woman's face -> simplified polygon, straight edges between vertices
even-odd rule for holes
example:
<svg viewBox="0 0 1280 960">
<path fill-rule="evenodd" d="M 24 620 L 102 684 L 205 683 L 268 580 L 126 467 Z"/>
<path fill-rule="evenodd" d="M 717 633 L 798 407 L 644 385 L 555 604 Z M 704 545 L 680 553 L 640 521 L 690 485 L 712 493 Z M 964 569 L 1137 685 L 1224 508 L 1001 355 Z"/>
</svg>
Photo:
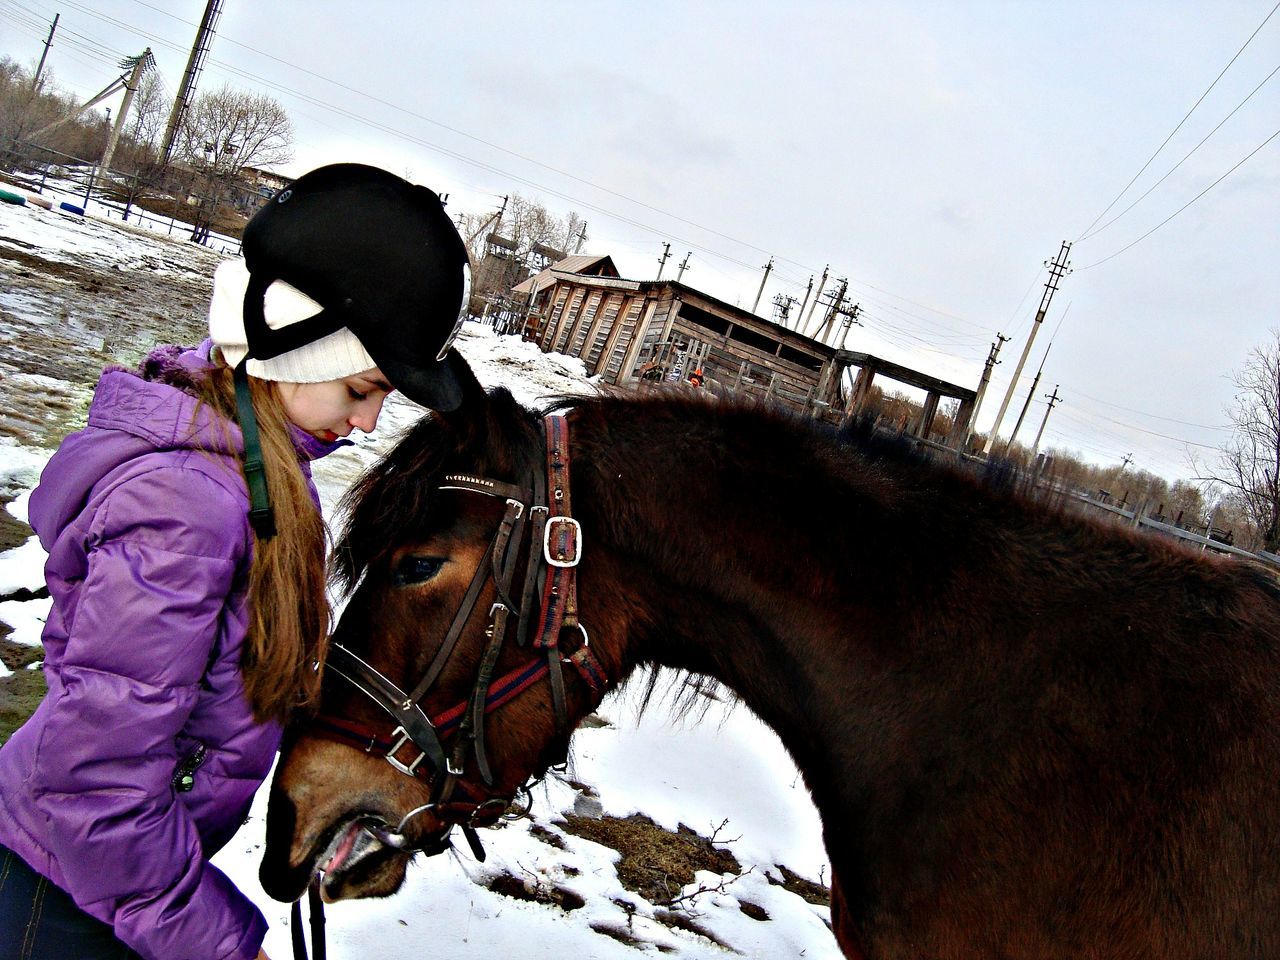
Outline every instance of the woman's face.
<svg viewBox="0 0 1280 960">
<path fill-rule="evenodd" d="M 369 434 L 375 427 L 385 398 L 393 389 L 378 368 L 368 370 L 342 379 L 313 383 L 281 382 L 277 385 L 286 414 L 292 423 L 319 439 L 329 442 L 349 435 L 355 427 Z"/>
</svg>

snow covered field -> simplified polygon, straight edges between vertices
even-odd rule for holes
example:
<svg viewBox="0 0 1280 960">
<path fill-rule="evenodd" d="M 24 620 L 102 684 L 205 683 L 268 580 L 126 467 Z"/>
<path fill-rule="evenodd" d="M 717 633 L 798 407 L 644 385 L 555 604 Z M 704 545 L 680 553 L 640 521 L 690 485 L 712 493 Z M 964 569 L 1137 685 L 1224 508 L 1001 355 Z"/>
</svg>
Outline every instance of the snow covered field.
<svg viewBox="0 0 1280 960">
<path fill-rule="evenodd" d="M 841 956 L 825 924 L 829 911 L 777 886 L 781 864 L 811 881 L 828 879 L 817 816 L 790 760 L 774 735 L 742 706 L 715 703 L 699 722 L 671 720 L 664 701 L 638 716 L 637 701 L 644 677 L 606 701 L 598 712 L 609 724 L 577 732 L 570 771 L 536 790 L 533 817 L 484 834 L 489 860 L 479 865 L 465 852 L 417 862 L 402 893 L 385 900 L 336 904 L 328 909 L 329 956 L 336 960 L 421 958 L 632 958 L 640 954 L 695 958 L 725 957 L 727 948 L 749 958 L 835 958 Z M 16 497 L 8 510 L 22 520 L 26 497 L 59 434 L 77 427 L 97 368 L 108 362 L 133 362 L 150 343 L 197 336 L 210 276 L 220 256 L 191 244 L 94 220 L 72 218 L 36 208 L 0 205 L 0 497 Z M 708 890 L 685 902 L 680 912 L 725 945 L 657 921 L 661 910 L 620 885 L 614 850 L 565 833 L 556 823 L 581 800 L 569 780 L 592 787 L 607 815 L 644 814 L 671 830 L 682 822 L 707 837 L 714 833 L 742 864 L 742 875 L 700 874 L 686 891 Z M 522 401 L 593 389 L 578 360 L 540 353 L 532 345 L 469 323 L 458 345 L 484 384 L 506 386 Z M 286 906 L 268 899 L 257 883 L 266 795 L 263 790 L 250 820 L 215 860 L 261 907 L 272 925 L 265 950 L 276 959 L 290 955 Z M 326 514 L 357 473 L 422 412 L 394 396 L 375 436 L 323 460 L 315 471 Z M 0 597 L 42 586 L 43 554 L 34 538 L 0 555 Z M 0 619 L 15 628 L 10 640 L 37 646 L 48 600 L 0 600 Z M 576 910 L 515 898 L 488 889 L 503 873 L 519 878 L 530 892 L 560 888 L 585 901 Z"/>
</svg>

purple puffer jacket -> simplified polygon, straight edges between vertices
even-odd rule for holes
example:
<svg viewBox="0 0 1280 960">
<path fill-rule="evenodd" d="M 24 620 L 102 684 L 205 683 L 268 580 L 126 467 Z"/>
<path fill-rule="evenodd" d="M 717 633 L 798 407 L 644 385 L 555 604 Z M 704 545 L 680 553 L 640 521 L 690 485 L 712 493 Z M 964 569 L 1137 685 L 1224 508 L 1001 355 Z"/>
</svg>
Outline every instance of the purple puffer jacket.
<svg viewBox="0 0 1280 960">
<path fill-rule="evenodd" d="M 143 364 L 142 375 L 111 368 L 100 379 L 85 429 L 68 437 L 48 464 L 30 501 L 30 520 L 49 556 L 45 572 L 53 603 L 43 635 L 48 694 L 28 722 L 0 750 L 0 841 L 66 892 L 88 913 L 113 925 L 117 936 L 140 954 L 158 960 L 256 957 L 266 930 L 266 920 L 207 858 L 228 841 L 245 818 L 253 795 L 266 776 L 280 743 L 279 725 L 255 723 L 238 668 L 246 627 L 246 588 L 253 541 L 247 518 L 248 498 L 236 457 L 242 447 L 238 428 L 223 423 L 184 390 L 208 364 L 208 341 L 200 349 L 159 348 Z M 296 431 L 302 464 L 336 447 Z M 180 766 L 198 761 L 190 791 L 176 789 Z"/>
</svg>

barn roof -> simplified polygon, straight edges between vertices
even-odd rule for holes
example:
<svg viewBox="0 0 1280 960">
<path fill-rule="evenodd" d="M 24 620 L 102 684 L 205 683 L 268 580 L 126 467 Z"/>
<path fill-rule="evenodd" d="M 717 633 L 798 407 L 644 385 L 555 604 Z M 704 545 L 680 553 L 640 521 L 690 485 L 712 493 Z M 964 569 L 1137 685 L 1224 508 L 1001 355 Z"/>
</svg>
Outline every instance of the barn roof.
<svg viewBox="0 0 1280 960">
<path fill-rule="evenodd" d="M 609 255 L 574 255 L 566 257 L 517 285 L 513 289 L 513 293 L 521 294 L 538 293 L 555 283 L 554 272 L 573 274 L 590 274 L 616 277 L 620 274 Z"/>
</svg>

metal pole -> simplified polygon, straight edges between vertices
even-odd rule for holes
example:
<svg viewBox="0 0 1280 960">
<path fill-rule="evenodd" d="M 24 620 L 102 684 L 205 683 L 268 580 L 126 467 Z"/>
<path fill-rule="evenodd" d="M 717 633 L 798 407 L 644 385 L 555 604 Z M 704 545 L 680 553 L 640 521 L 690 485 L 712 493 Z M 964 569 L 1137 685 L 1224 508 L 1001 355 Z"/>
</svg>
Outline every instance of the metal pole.
<svg viewBox="0 0 1280 960">
<path fill-rule="evenodd" d="M 995 421 L 983 447 L 983 454 L 989 454 L 997 435 L 1002 421 L 1011 400 L 1019 378 L 1037 333 L 1043 321 L 1059 280 L 1069 271 L 1069 263 L 1066 258 L 1072 244 L 1063 240 L 1059 253 L 1051 265 L 1047 260 L 1045 265 L 1050 267 L 1050 278 L 1045 284 L 1045 291 L 1028 338 Z"/>
<path fill-rule="evenodd" d="M 813 302 L 810 306 L 808 315 L 803 318 L 803 323 L 798 326 L 798 330 L 802 332 L 810 326 L 813 314 L 825 286 L 829 272 L 829 265 L 825 265 L 823 271 L 821 280 L 818 285 L 817 290 Z"/>
<path fill-rule="evenodd" d="M 126 85 L 124 98 L 106 148 L 99 165 L 102 170 L 109 172 L 114 153 L 123 127 L 144 72 L 153 65 L 152 53 L 148 46 L 137 59 Z"/>
<path fill-rule="evenodd" d="M 1056 384 L 1052 395 L 1046 395 L 1049 402 L 1046 411 L 1032 447 L 1031 456 L 1034 457 L 1038 451 L 1042 437 L 1049 415 L 1052 411 L 1057 403 L 1062 399 L 1058 397 L 1059 385 Z"/>
<path fill-rule="evenodd" d="M 59 22 L 60 14 L 55 14 L 48 37 L 45 42 L 43 51 L 33 78 L 32 87 L 32 92 L 35 93 L 38 89 L 39 82 L 53 38 Z"/>
<path fill-rule="evenodd" d="M 805 308 L 807 305 L 809 296 L 812 292 L 814 283 L 814 277 L 812 274 L 808 281 L 808 285 L 803 299 L 797 312 L 797 332 L 801 328 Z"/>
<path fill-rule="evenodd" d="M 1005 447 L 1004 454 L 1008 456 L 1033 397 L 1043 370 L 1044 365 L 1052 345 L 1052 340 L 1039 366 L 1030 389 L 1022 407 L 1014 428 Z"/>
<path fill-rule="evenodd" d="M 772 269 L 773 265 L 773 258 L 771 257 L 764 269 L 764 275 L 752 308 L 751 312 L 755 314 L 766 283 L 768 276 Z"/>
</svg>

